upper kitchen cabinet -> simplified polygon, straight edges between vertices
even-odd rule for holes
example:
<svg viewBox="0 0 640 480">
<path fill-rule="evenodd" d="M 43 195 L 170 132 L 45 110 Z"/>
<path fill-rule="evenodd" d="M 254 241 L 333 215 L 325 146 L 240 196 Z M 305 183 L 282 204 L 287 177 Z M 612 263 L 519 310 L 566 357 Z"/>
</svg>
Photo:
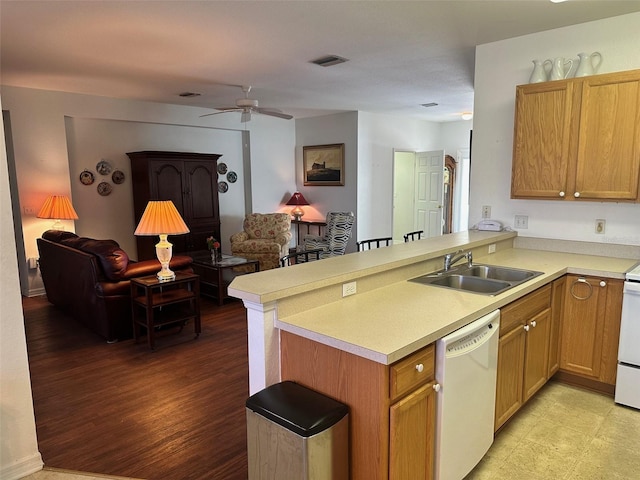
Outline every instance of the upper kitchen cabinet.
<svg viewBox="0 0 640 480">
<path fill-rule="evenodd" d="M 640 176 L 640 70 L 519 86 L 516 90 L 516 103 L 511 198 L 542 198 L 547 199 L 637 201 Z"/>
</svg>

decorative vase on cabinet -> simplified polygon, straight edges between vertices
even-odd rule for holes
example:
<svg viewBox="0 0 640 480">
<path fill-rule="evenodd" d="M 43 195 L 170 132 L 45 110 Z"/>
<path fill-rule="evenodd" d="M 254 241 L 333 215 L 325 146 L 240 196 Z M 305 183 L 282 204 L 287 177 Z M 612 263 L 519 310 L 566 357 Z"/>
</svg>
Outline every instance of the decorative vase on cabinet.
<svg viewBox="0 0 640 480">
<path fill-rule="evenodd" d="M 531 74 L 529 79 L 529 83 L 538 83 L 547 81 L 547 73 L 545 69 L 544 64 L 541 60 L 533 60 L 534 68 Z"/>
<path fill-rule="evenodd" d="M 579 60 L 579 64 L 576 72 L 575 77 L 580 77 L 592 75 L 596 73 L 602 63 L 602 55 L 598 52 L 594 52 L 590 54 L 584 53 L 578 53 Z M 598 62 L 594 66 L 594 58 L 598 56 Z"/>
</svg>

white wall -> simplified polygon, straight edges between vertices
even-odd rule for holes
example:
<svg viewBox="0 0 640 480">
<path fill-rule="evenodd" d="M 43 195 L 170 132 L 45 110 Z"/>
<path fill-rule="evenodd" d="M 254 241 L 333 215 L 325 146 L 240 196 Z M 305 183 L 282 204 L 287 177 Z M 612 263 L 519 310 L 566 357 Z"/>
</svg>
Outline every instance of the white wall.
<svg viewBox="0 0 640 480">
<path fill-rule="evenodd" d="M 222 151 L 218 152 L 220 133 L 214 136 L 215 130 L 203 128 L 198 136 L 193 134 L 197 127 L 213 127 L 230 130 L 229 135 L 239 135 L 243 128 L 249 129 L 251 140 L 251 175 L 253 210 L 259 212 L 278 211 L 282 209 L 281 200 L 283 192 L 295 189 L 294 163 L 295 133 L 294 123 L 280 119 L 257 115 L 246 125 L 240 123 L 238 114 L 229 114 L 198 118 L 205 113 L 211 113 L 207 109 L 13 87 L 2 86 L 2 99 L 4 108 L 10 111 L 23 231 L 25 252 L 17 252 L 20 260 L 38 256 L 36 240 L 53 223 L 49 220 L 36 219 L 35 215 L 49 194 L 71 194 L 78 185 L 79 167 L 95 167 L 101 150 L 119 166 L 125 169 L 128 163 L 127 151 L 158 149 L 196 151 L 196 147 L 208 152 L 229 154 L 234 157 L 233 166 L 237 165 L 238 148 L 225 143 Z M 123 230 L 130 231 L 132 204 L 129 190 L 126 198 L 92 196 L 90 200 L 94 206 L 94 217 L 85 224 L 78 223 L 80 235 L 107 237 L 112 235 L 124 238 Z M 77 128 L 80 118 L 84 120 L 82 135 L 97 139 L 103 133 L 109 137 L 112 145 L 106 143 L 84 148 L 81 152 L 92 156 L 77 159 L 78 165 L 70 166 L 67 129 L 69 119 Z M 221 212 L 229 227 L 224 229 L 225 235 L 241 230 L 242 216 L 238 214 L 239 205 L 230 204 L 231 198 L 221 195 L 229 209 Z M 113 127 L 119 122 L 126 122 L 133 130 L 132 135 L 121 141 Z M 114 220 L 113 211 L 126 210 L 125 218 Z M 71 134 L 73 149 L 79 148 L 77 132 Z M 132 188 L 128 180 L 117 193 Z M 69 220 L 64 228 L 74 231 L 74 224 Z M 206 131 L 212 132 L 211 138 L 207 140 Z M 89 192 L 81 184 L 81 192 Z"/>
<path fill-rule="evenodd" d="M 640 68 L 640 13 L 626 15 L 478 46 L 476 50 L 474 128 L 471 168 L 470 226 L 481 220 L 481 205 L 492 205 L 492 217 L 512 226 L 515 214 L 529 215 L 529 228 L 518 232 L 523 236 L 635 245 L 640 244 L 640 204 L 601 202 L 572 202 L 510 199 L 510 183 L 516 85 L 527 83 L 532 69 L 532 60 L 558 57 L 577 58 L 577 53 L 599 51 L 604 59 L 598 74 Z M 606 235 L 595 234 L 595 219 L 606 219 Z"/>
<path fill-rule="evenodd" d="M 355 241 L 360 222 L 358 216 L 358 199 L 357 194 L 360 182 L 360 173 L 358 169 L 358 112 L 349 112 L 345 113 L 296 120 L 296 180 L 297 188 L 311 205 L 304 208 L 305 212 L 304 220 L 324 220 L 329 211 L 353 211 L 356 215 L 356 221 L 352 232 L 352 236 L 347 248 L 347 252 L 352 252 L 356 250 Z M 303 146 L 338 144 L 345 143 L 345 159 L 344 186 L 304 186 L 303 167 Z"/>
<path fill-rule="evenodd" d="M 4 135 L 0 135 L 0 222 L 3 226 L 0 230 L 0 268 L 2 272 L 0 285 L 0 359 L 0 478 L 9 480 L 21 478 L 42 468 L 42 459 L 38 451 L 24 326 L 24 321 L 21 302 L 12 216 Z"/>
</svg>

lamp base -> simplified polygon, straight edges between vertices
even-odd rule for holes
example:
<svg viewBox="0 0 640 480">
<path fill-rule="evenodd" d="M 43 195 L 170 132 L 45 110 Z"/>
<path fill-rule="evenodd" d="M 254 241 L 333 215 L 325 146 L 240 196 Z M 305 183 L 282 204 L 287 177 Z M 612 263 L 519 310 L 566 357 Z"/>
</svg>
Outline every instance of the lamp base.
<svg viewBox="0 0 640 480">
<path fill-rule="evenodd" d="M 169 269 L 169 264 L 172 257 L 172 244 L 168 242 L 166 234 L 160 234 L 160 241 L 155 245 L 156 249 L 156 255 L 162 267 L 160 271 L 157 274 L 158 280 L 162 282 L 174 280 L 176 276 L 174 272 Z"/>
</svg>

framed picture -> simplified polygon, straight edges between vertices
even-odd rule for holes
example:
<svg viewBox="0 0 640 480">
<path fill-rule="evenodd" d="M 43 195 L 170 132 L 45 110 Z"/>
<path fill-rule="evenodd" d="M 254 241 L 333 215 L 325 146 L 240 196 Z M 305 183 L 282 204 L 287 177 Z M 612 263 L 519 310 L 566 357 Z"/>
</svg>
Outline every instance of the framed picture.
<svg viewBox="0 0 640 480">
<path fill-rule="evenodd" d="M 303 152 L 304 186 L 344 186 L 344 143 L 338 144 L 311 146 L 303 146 Z"/>
</svg>

